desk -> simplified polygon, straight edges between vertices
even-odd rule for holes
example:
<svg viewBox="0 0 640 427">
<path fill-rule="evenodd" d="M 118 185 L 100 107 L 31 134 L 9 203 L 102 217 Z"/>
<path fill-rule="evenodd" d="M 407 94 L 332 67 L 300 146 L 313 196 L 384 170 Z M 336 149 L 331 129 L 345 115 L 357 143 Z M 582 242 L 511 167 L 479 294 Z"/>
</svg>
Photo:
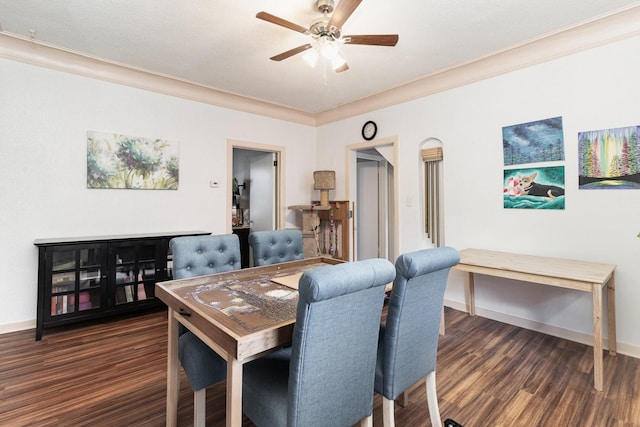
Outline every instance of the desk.
<svg viewBox="0 0 640 427">
<path fill-rule="evenodd" d="M 603 291 L 606 286 L 608 293 L 608 326 L 609 352 L 611 356 L 616 356 L 615 297 L 615 284 L 614 275 L 615 265 L 555 258 L 516 254 L 477 249 L 465 249 L 460 252 L 461 262 L 452 269 L 468 273 L 465 283 L 465 298 L 467 310 L 471 315 L 475 315 L 474 286 L 474 274 L 479 274 L 584 291 L 592 293 L 593 303 L 594 370 L 594 386 L 598 391 L 603 391 L 603 362 L 602 323 Z"/>
<path fill-rule="evenodd" d="M 178 357 L 178 322 L 184 325 L 210 347 L 227 360 L 227 396 L 226 400 L 227 426 L 242 426 L 242 365 L 280 347 L 290 344 L 295 322 L 298 297 L 297 291 L 271 280 L 302 272 L 314 268 L 343 262 L 329 258 L 318 257 L 260 267 L 166 282 L 156 284 L 156 296 L 168 306 L 168 357 L 166 426 L 177 426 L 177 408 L 180 385 L 180 367 Z"/>
</svg>

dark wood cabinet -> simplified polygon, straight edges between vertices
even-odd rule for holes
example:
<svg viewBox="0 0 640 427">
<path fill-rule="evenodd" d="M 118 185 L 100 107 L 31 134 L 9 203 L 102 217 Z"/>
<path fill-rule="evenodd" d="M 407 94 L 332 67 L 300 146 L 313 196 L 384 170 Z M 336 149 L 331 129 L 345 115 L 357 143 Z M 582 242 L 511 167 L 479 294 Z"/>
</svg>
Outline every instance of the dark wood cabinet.
<svg viewBox="0 0 640 427">
<path fill-rule="evenodd" d="M 232 228 L 233 233 L 238 235 L 240 247 L 241 257 L 241 268 L 248 268 L 250 265 L 250 252 L 249 241 L 250 227 L 246 226 Z"/>
<path fill-rule="evenodd" d="M 49 239 L 38 239 L 33 242 L 39 249 L 36 340 L 40 340 L 45 328 L 117 314 L 127 313 L 162 305 L 155 295 L 155 282 L 172 279 L 172 261 L 168 242 L 174 237 L 190 235 L 207 235 L 211 233 L 200 231 L 173 233 L 159 233 L 117 236 Z"/>
</svg>

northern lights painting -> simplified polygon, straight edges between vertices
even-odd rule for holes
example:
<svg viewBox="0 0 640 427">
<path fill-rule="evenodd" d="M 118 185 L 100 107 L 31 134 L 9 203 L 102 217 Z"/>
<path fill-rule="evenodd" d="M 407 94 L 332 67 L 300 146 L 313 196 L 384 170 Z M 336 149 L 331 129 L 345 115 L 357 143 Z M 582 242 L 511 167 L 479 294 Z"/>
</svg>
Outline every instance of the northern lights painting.
<svg viewBox="0 0 640 427">
<path fill-rule="evenodd" d="M 640 126 L 629 127 L 583 132 L 578 132 L 579 178 L 579 189 L 640 189 L 640 145 L 638 140 L 640 131 Z"/>
</svg>

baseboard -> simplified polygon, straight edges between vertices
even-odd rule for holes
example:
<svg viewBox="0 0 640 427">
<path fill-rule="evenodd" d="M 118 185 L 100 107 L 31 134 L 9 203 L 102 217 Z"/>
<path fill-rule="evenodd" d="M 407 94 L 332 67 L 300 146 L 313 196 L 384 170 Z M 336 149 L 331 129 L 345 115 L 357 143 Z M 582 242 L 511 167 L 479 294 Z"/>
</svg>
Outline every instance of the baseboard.
<svg viewBox="0 0 640 427">
<path fill-rule="evenodd" d="M 4 324 L 0 324 L 0 334 L 8 333 L 31 329 L 36 329 L 36 321 L 34 318 L 33 320 L 11 323 Z"/>
<path fill-rule="evenodd" d="M 567 329 L 513 316 L 507 314 L 481 308 L 476 305 L 476 315 L 526 329 L 547 334 L 571 341 L 591 346 L 593 345 L 593 335 L 586 334 Z M 640 359 L 640 347 L 618 341 L 617 344 L 617 353 Z M 456 301 L 445 299 L 444 304 L 447 307 L 466 312 L 466 304 Z M 604 349 L 608 349 L 608 339 L 604 339 L 603 344 Z"/>
</svg>

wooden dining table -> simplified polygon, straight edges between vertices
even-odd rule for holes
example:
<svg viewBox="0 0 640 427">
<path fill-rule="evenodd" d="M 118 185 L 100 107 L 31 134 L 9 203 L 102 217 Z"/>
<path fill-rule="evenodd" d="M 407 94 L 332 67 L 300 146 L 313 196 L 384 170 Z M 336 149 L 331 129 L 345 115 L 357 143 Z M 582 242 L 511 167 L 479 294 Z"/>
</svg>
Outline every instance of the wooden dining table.
<svg viewBox="0 0 640 427">
<path fill-rule="evenodd" d="M 180 364 L 178 358 L 178 323 L 182 324 L 227 361 L 226 406 L 226 426 L 242 426 L 242 386 L 243 364 L 291 343 L 298 299 L 297 282 L 304 271 L 342 262 L 335 259 L 324 257 L 307 258 L 307 259 L 185 279 L 156 283 L 156 296 L 168 306 L 168 349 L 166 426 L 177 426 L 177 412 L 180 383 Z"/>
</svg>

